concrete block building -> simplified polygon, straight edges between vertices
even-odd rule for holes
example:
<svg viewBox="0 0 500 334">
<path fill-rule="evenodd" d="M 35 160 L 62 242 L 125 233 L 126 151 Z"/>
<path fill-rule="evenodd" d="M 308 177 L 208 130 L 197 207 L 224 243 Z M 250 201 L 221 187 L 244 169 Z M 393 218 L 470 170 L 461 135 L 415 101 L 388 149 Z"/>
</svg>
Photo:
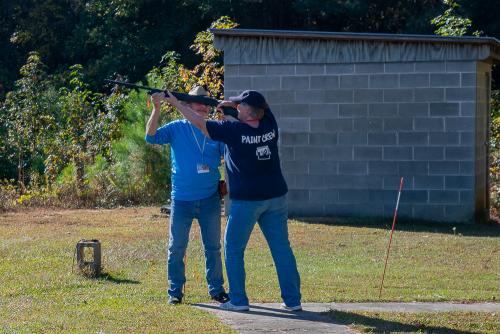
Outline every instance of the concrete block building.
<svg viewBox="0 0 500 334">
<path fill-rule="evenodd" d="M 488 174 L 488 144 L 489 104 L 492 64 L 500 59 L 500 42 L 493 38 L 427 36 L 255 30 L 234 29 L 230 30 L 213 30 L 216 46 L 224 51 L 225 78 L 225 96 L 235 95 L 246 89 L 258 90 L 264 94 L 277 118 L 280 129 L 280 151 L 283 171 L 289 187 L 288 197 L 290 216 L 354 216 L 385 217 L 393 214 L 400 177 L 404 177 L 404 190 L 402 194 L 399 216 L 416 219 L 469 222 L 487 217 L 489 209 Z"/>
</svg>

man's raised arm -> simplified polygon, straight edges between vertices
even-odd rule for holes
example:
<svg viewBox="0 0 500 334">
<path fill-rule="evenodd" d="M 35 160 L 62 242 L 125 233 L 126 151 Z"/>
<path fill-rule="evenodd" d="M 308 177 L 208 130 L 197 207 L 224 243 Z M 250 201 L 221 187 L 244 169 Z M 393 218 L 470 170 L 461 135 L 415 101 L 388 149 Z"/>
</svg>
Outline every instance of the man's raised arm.
<svg viewBox="0 0 500 334">
<path fill-rule="evenodd" d="M 155 135 L 158 128 L 158 124 L 160 113 L 161 104 L 161 100 L 165 97 L 163 93 L 154 93 L 152 96 L 153 107 L 152 112 L 146 126 L 146 134 L 150 136 L 154 136 Z"/>
<path fill-rule="evenodd" d="M 165 100 L 178 109 L 181 113 L 186 119 L 200 130 L 206 137 L 210 138 L 207 130 L 206 123 L 206 119 L 198 114 L 192 109 L 188 106 L 183 104 L 174 96 L 170 94 L 166 90 L 165 96 Z"/>
</svg>

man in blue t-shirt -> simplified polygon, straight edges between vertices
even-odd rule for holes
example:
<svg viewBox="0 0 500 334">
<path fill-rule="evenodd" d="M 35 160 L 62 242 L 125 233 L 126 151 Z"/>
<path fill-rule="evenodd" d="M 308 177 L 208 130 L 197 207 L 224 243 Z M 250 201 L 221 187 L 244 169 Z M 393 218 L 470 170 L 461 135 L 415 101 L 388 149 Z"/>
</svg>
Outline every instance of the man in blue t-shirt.
<svg viewBox="0 0 500 334">
<path fill-rule="evenodd" d="M 287 223 L 288 211 L 286 201 L 287 186 L 281 171 L 278 150 L 278 129 L 276 121 L 263 96 L 255 91 L 244 91 L 242 94 L 220 104 L 217 108 L 228 107 L 237 108 L 239 122 L 221 121 L 208 121 L 190 108 L 181 104 L 174 96 L 170 95 L 166 100 L 179 109 L 186 119 L 211 138 L 226 143 L 225 159 L 231 202 L 225 236 L 225 261 L 229 284 L 229 301 L 220 305 L 223 310 L 245 311 L 249 310 L 249 302 L 245 289 L 244 252 L 254 226 L 257 221 L 270 247 L 277 272 L 283 301 L 282 308 L 292 311 L 301 311 L 300 277 L 298 272 L 295 258 L 289 242 Z"/>
<path fill-rule="evenodd" d="M 182 289 L 186 281 L 184 258 L 189 238 L 190 229 L 194 218 L 198 220 L 205 252 L 206 266 L 206 278 L 212 299 L 222 302 L 228 301 L 228 297 L 223 288 L 223 278 L 220 245 L 221 230 L 220 223 L 221 204 L 218 189 L 220 174 L 218 169 L 225 146 L 221 143 L 211 140 L 189 122 L 185 120 L 176 120 L 158 128 L 158 123 L 161 101 L 164 97 L 163 92 L 152 95 L 153 110 L 147 124 L 146 131 L 146 142 L 153 144 L 171 144 L 172 178 L 170 232 L 167 263 L 169 287 L 168 292 L 170 305 L 182 303 L 183 293 Z M 207 119 L 210 110 L 208 106 L 197 103 L 190 103 L 189 106 L 200 118 Z M 188 94 L 195 95 L 208 95 L 202 87 L 196 87 Z"/>
</svg>

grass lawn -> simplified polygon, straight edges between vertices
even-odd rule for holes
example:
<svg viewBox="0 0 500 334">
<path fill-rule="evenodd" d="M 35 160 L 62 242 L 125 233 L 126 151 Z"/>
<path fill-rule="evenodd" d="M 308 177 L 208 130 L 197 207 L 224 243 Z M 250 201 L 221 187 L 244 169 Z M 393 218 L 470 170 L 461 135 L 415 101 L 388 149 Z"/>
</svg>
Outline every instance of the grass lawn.
<svg viewBox="0 0 500 334">
<path fill-rule="evenodd" d="M 106 333 L 131 332 L 232 333 L 230 329 L 213 316 L 186 305 L 171 307 L 166 305 L 165 248 L 168 236 L 167 219 L 159 214 L 159 208 L 128 208 L 112 210 L 37 210 L 0 215 L 0 332 L 70 332 L 74 333 L 101 332 Z M 491 301 L 500 299 L 500 226 L 457 225 L 455 232 L 450 225 L 422 225 L 418 227 L 402 224 L 396 227 L 382 297 L 383 301 Z M 383 224 L 369 226 L 354 222 L 336 221 L 329 225 L 290 221 L 289 231 L 301 275 L 303 302 L 378 301 L 378 292 L 389 231 Z M 268 248 L 260 231 L 256 227 L 246 253 L 247 291 L 251 302 L 279 302 L 280 297 L 276 275 Z M 204 273 L 203 251 L 199 241 L 199 229 L 194 223 L 188 252 L 187 269 L 186 303 L 208 302 Z M 101 240 L 105 278 L 95 280 L 86 279 L 71 271 L 75 245 L 81 238 Z"/>
<path fill-rule="evenodd" d="M 481 333 L 498 333 L 500 326 L 500 318 L 499 314 L 489 313 L 458 312 L 432 313 L 398 313 L 376 312 L 352 312 L 332 311 L 328 314 L 335 322 L 347 325 L 351 328 L 363 332 L 376 334 L 379 333 L 403 333 L 408 334 L 413 333 L 458 334 Z"/>
</svg>

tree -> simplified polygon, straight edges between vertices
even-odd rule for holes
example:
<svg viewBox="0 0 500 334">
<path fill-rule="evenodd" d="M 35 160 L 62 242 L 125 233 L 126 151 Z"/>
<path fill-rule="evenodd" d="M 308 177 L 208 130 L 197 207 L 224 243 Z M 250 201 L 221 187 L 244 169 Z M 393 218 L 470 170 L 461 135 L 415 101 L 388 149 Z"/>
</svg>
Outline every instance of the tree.
<svg viewBox="0 0 500 334">
<path fill-rule="evenodd" d="M 189 48 L 202 57 L 202 62 L 194 67 L 194 68 L 191 72 L 197 79 L 196 84 L 208 88 L 212 95 L 218 98 L 221 98 L 223 94 L 223 78 L 224 70 L 220 60 L 222 52 L 214 47 L 214 37 L 209 29 L 233 29 L 239 25 L 227 16 L 223 16 L 211 24 L 210 28 L 197 34 L 193 43 Z"/>
<path fill-rule="evenodd" d="M 94 162 L 95 157 L 99 154 L 109 158 L 112 139 L 116 138 L 119 129 L 117 115 L 121 105 L 120 98 L 115 96 L 107 100 L 103 94 L 91 91 L 83 79 L 83 66 L 74 64 L 70 69 L 70 88 L 63 88 L 60 93 L 60 118 L 57 138 L 51 156 L 58 157 L 57 161 L 49 160 L 48 165 L 62 162 L 64 166 L 69 162 L 74 164 L 76 171 L 76 181 L 78 190 L 83 190 L 84 186 L 85 167 Z"/>
<path fill-rule="evenodd" d="M 453 0 L 443 0 L 443 3 L 448 7 L 444 13 L 432 19 L 430 22 L 438 28 L 434 31 L 437 35 L 446 36 L 461 36 L 465 35 L 469 33 L 472 26 L 472 21 L 468 18 L 460 16 L 458 12 L 461 6 Z M 477 35 L 481 34 L 477 30 L 472 34 Z"/>
<path fill-rule="evenodd" d="M 0 149 L 4 152 L 10 151 L 9 158 L 17 160 L 17 178 L 21 191 L 25 191 L 28 174 L 36 171 L 43 159 L 44 144 L 52 134 L 55 128 L 55 97 L 47 76 L 45 66 L 41 61 L 39 54 L 34 52 L 30 54 L 25 65 L 20 69 L 21 79 L 16 81 L 14 91 L 8 93 L 2 109 L 2 121 L 5 133 L 5 143 Z"/>
</svg>

